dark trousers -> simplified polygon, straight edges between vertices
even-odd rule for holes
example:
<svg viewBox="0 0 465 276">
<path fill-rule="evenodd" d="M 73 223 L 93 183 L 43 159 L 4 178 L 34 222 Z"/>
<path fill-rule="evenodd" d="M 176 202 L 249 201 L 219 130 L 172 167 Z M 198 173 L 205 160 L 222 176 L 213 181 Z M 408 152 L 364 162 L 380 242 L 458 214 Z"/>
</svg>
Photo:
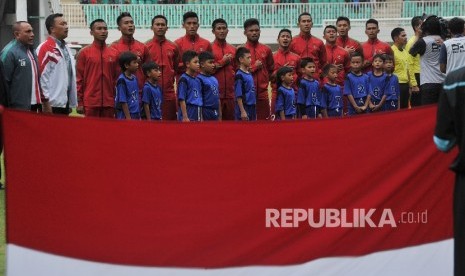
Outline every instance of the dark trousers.
<svg viewBox="0 0 465 276">
<path fill-rule="evenodd" d="M 234 114 L 235 116 L 235 99 L 224 98 L 222 99 L 221 100 L 222 118 L 222 120 L 233 120 L 235 119 Z"/>
<path fill-rule="evenodd" d="M 162 116 L 163 120 L 177 120 L 177 103 L 176 99 L 169 100 L 165 100 L 165 98 L 162 103 L 161 110 L 162 108 Z"/>
<path fill-rule="evenodd" d="M 442 91 L 442 83 L 427 83 L 422 85 L 421 86 L 421 103 L 422 105 L 433 104 L 437 104 L 439 100 L 439 96 L 441 91 Z"/>
<path fill-rule="evenodd" d="M 84 111 L 86 111 L 84 113 L 86 117 L 95 117 L 110 118 L 114 118 L 115 116 L 115 109 L 112 107 L 85 107 Z"/>
<path fill-rule="evenodd" d="M 31 111 L 35 113 L 42 113 L 42 105 L 40 104 L 34 104 L 36 105 L 31 105 Z"/>
<path fill-rule="evenodd" d="M 465 275 L 465 212 L 465 173 L 456 173 L 456 179 L 454 192 L 453 205 L 453 215 L 454 237 L 454 276 L 461 276 Z"/>
<path fill-rule="evenodd" d="M 415 78 L 417 82 L 419 88 L 420 88 L 420 92 L 416 93 L 412 93 L 410 99 L 410 103 L 411 107 L 415 107 L 423 105 L 422 104 L 421 95 L 421 91 L 422 91 L 420 87 L 420 74 L 419 73 L 415 73 Z"/>
<path fill-rule="evenodd" d="M 409 91 L 409 84 L 407 83 L 401 83 L 399 84 L 400 90 L 400 108 L 403 109 L 408 108 L 410 96 Z"/>
<path fill-rule="evenodd" d="M 56 107 L 52 107 L 52 113 L 54 114 L 65 115 L 69 115 L 70 113 L 70 109 L 65 107 L 66 108 Z"/>
</svg>

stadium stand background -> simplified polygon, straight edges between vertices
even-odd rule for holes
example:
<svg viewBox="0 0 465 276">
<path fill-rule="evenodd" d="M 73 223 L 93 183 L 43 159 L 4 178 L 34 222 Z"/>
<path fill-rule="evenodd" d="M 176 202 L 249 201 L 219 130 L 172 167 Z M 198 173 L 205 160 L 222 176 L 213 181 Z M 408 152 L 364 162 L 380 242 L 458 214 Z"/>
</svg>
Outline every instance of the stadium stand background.
<svg viewBox="0 0 465 276">
<path fill-rule="evenodd" d="M 228 22 L 230 31 L 228 41 L 234 44 L 239 44 L 245 41 L 242 25 L 245 19 L 252 17 L 259 19 L 262 27 L 261 42 L 269 44 L 275 44 L 278 31 L 282 28 L 291 28 L 294 34 L 298 34 L 297 17 L 302 12 L 307 11 L 312 14 L 314 25 L 311 33 L 321 39 L 324 26 L 328 24 L 334 24 L 337 17 L 342 15 L 348 17 L 353 21 L 352 25 L 351 36 L 362 42 L 366 40 L 364 29 L 365 21 L 370 18 L 374 18 L 380 21 L 380 39 L 391 42 L 390 31 L 395 27 L 401 26 L 405 27 L 408 35 L 412 35 L 410 24 L 411 17 L 425 13 L 430 14 L 437 14 L 444 17 L 463 16 L 465 12 L 464 0 L 413 1 L 387 0 L 382 2 L 345 2 L 346 0 L 322 0 L 317 2 L 311 0 L 306 3 L 295 0 L 286 0 L 279 3 L 266 3 L 262 0 L 163 0 L 131 0 L 131 4 L 118 4 L 127 0 L 85 0 L 90 4 L 81 4 L 79 0 L 49 0 L 59 2 L 57 6 L 65 15 L 71 27 L 69 41 L 75 41 L 85 44 L 90 43 L 91 39 L 88 32 L 87 25 L 96 18 L 101 18 L 106 21 L 110 29 L 109 41 L 116 40 L 120 36 L 116 24 L 116 18 L 123 10 L 132 13 L 137 28 L 135 37 L 143 42 L 150 39 L 153 35 L 150 29 L 151 19 L 155 14 L 164 14 L 168 19 L 169 30 L 167 34 L 169 39 L 175 39 L 185 34 L 182 28 L 182 14 L 187 11 L 194 11 L 198 13 L 200 18 L 200 35 L 212 40 L 211 23 L 215 18 L 223 18 Z M 165 5 L 161 4 L 169 1 L 184 4 Z M 91 4 L 91 1 L 97 3 L 103 4 Z"/>
</svg>

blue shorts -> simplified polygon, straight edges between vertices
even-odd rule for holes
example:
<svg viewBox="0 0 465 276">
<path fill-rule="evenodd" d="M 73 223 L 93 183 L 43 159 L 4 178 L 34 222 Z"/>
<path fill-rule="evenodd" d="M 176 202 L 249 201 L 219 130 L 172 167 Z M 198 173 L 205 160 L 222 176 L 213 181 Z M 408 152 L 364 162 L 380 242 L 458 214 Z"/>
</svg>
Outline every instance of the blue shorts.
<svg viewBox="0 0 465 276">
<path fill-rule="evenodd" d="M 371 103 L 374 105 L 377 105 L 382 101 L 377 99 L 371 98 L 371 99 Z M 382 111 L 386 110 L 384 108 L 384 104 L 383 107 L 382 105 L 378 111 Z M 369 110 L 367 112 L 369 113 L 373 111 Z"/>
<path fill-rule="evenodd" d="M 365 112 L 359 113 L 357 113 L 351 103 L 349 101 L 348 108 L 348 115 L 350 116 L 355 115 L 362 114 Z M 365 102 L 367 97 L 364 97 L 360 98 L 354 99 L 358 107 L 364 106 Z"/>
<path fill-rule="evenodd" d="M 320 114 L 320 107 L 315 105 L 310 105 L 312 106 L 307 106 L 305 112 L 306 110 L 306 115 L 310 118 L 314 119 L 318 118 L 319 112 Z"/>
<path fill-rule="evenodd" d="M 291 120 L 296 118 L 296 117 L 295 113 L 294 115 L 285 115 L 285 120 Z M 276 116 L 275 120 L 281 120 L 280 115 L 278 114 L 276 114 Z"/>
<path fill-rule="evenodd" d="M 122 110 L 118 110 L 116 114 L 116 119 L 124 119 L 122 120 L 126 119 L 126 118 L 123 111 Z M 130 113 L 130 116 L 132 120 L 140 120 L 141 118 L 140 113 Z"/>
<path fill-rule="evenodd" d="M 244 108 L 246 112 L 249 119 L 249 121 L 253 121 L 257 120 L 256 110 L 256 106 L 254 105 L 248 105 L 244 104 Z M 236 103 L 235 110 L 235 120 L 241 121 L 241 113 L 238 105 Z"/>
<path fill-rule="evenodd" d="M 384 105 L 384 111 L 393 111 L 398 109 L 398 100 L 396 99 L 394 100 L 387 100 Z"/>
<path fill-rule="evenodd" d="M 187 115 L 190 121 L 200 121 L 201 117 L 201 107 L 196 105 L 187 104 L 186 107 Z M 178 111 L 178 120 L 181 121 L 182 121 L 182 112 L 180 108 Z"/>
<path fill-rule="evenodd" d="M 328 116 L 329 117 L 342 117 L 343 113 L 343 108 L 339 108 L 335 109 L 329 109 L 327 110 Z"/>
<path fill-rule="evenodd" d="M 211 120 L 215 121 L 219 120 L 219 114 L 218 109 L 211 108 L 205 107 L 203 107 L 202 110 L 202 117 L 204 121 L 208 121 Z"/>
</svg>

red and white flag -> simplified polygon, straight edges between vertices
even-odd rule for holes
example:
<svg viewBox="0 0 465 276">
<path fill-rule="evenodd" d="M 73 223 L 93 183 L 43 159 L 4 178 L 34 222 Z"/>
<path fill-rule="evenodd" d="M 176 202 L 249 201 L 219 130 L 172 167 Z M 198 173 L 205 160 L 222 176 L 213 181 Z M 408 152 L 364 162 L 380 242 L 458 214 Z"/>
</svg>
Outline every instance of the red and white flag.
<svg viewBox="0 0 465 276">
<path fill-rule="evenodd" d="M 7 175 L 6 217 L 7 221 L 7 275 L 329 275 L 452 275 L 452 207 L 453 173 L 447 170 L 454 155 L 444 155 L 435 149 L 432 139 L 436 108 L 427 108 L 334 120 L 240 123 L 159 123 L 71 118 L 48 116 L 7 110 L 2 114 Z"/>
</svg>

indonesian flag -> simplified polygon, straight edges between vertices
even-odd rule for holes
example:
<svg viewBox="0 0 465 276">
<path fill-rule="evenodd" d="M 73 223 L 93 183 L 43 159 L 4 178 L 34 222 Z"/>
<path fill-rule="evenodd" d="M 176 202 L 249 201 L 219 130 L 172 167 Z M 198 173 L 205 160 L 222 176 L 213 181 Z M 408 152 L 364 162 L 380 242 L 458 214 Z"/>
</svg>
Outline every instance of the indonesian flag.
<svg viewBox="0 0 465 276">
<path fill-rule="evenodd" d="M 7 275 L 275 275 L 451 275 L 453 267 L 452 238 L 452 204 L 453 174 L 448 168 L 453 156 L 440 153 L 435 149 L 432 139 L 436 108 L 428 107 L 411 110 L 341 119 L 313 120 L 285 122 L 161 123 L 73 118 L 41 115 L 7 110 L 3 112 L 3 124 L 7 177 Z"/>
</svg>

